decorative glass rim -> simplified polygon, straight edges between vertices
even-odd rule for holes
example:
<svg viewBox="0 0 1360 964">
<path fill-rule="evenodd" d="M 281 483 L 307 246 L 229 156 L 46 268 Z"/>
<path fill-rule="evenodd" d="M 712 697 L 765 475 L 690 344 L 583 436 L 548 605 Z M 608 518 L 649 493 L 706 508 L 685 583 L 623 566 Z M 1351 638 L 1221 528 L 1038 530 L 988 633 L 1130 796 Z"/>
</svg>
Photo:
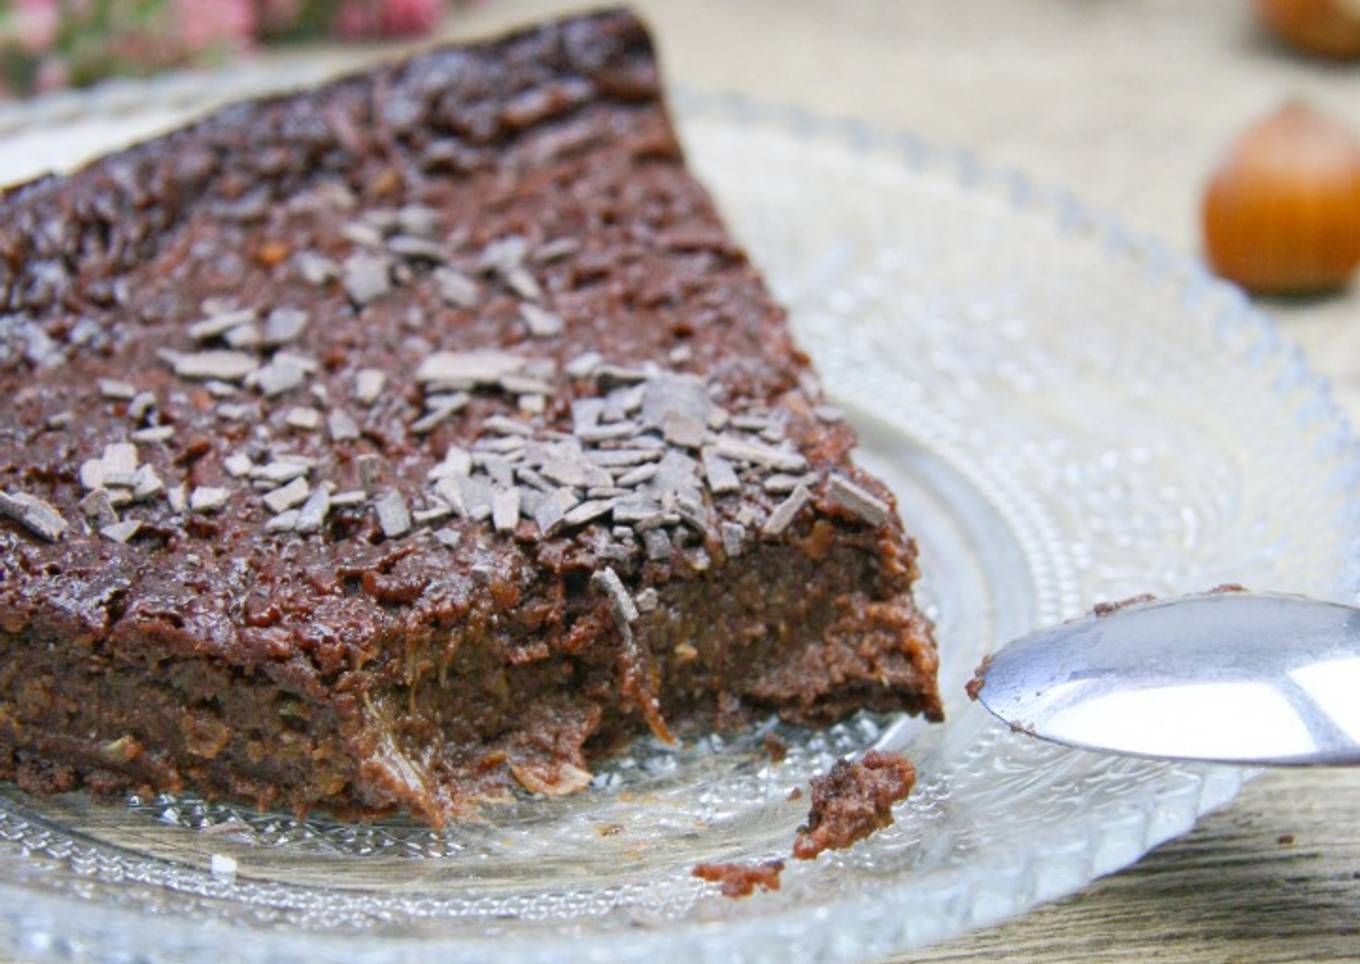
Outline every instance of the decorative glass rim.
<svg viewBox="0 0 1360 964">
<path fill-rule="evenodd" d="M 992 167 L 968 151 L 937 146 L 911 133 L 885 133 L 858 119 L 825 117 L 800 107 L 763 102 L 740 94 L 705 92 L 681 86 L 671 93 L 680 122 L 712 118 L 786 131 L 800 139 L 837 143 L 857 155 L 897 158 L 911 174 L 936 173 L 953 179 L 962 192 L 996 197 L 1027 217 L 1047 219 L 1063 233 L 1140 267 L 1147 282 L 1174 288 L 1187 314 L 1207 324 L 1221 346 L 1245 364 L 1274 373 L 1271 384 L 1280 404 L 1291 406 L 1299 425 L 1317 435 L 1316 459 L 1336 464 L 1331 484 L 1349 492 L 1360 482 L 1360 447 L 1346 414 L 1332 399 L 1328 381 L 1311 370 L 1302 353 L 1241 290 L 1212 276 L 1198 260 L 1171 252 L 1159 242 L 1127 231 L 1116 218 L 1085 205 L 1067 190 L 1043 188 L 1017 170 Z M 611 933 L 606 943 L 585 942 L 571 951 L 578 959 L 607 961 L 680 960 L 717 952 L 740 960 L 857 960 L 935 942 L 990 925 L 1082 888 L 1036 877 L 1028 860 L 994 861 L 993 887 L 1012 898 L 977 903 L 965 891 L 973 875 L 960 868 L 931 869 L 931 894 L 924 901 L 918 887 L 895 886 L 890 880 L 870 893 L 852 895 L 813 909 L 782 908 L 732 920 L 671 922 L 659 949 L 656 932 Z M 72 958 L 119 959 L 171 944 L 179 955 L 201 953 L 228 960 L 242 939 L 265 943 L 271 961 L 406 961 L 451 952 L 468 961 L 556 961 L 565 956 L 560 938 L 430 937 L 266 931 L 243 935 L 239 927 L 185 917 L 154 917 L 136 909 L 103 905 L 0 881 L 0 915 L 8 924 L 6 940 L 18 954 Z M 58 126 L 90 111 L 192 106 L 205 100 L 221 103 L 220 90 L 251 94 L 279 89 L 278 80 L 233 87 L 218 74 L 181 74 L 145 82 L 121 81 L 95 99 L 62 93 L 34 106 L 25 124 L 23 106 L 0 109 L 0 133 L 27 127 Z M 1198 817 L 1229 802 L 1255 771 L 1206 767 L 1194 807 L 1148 824 L 1142 849 L 1099 847 L 1112 829 L 1094 820 L 1063 828 L 1064 839 L 1081 835 L 1094 856 L 1090 879 L 1120 870 L 1160 843 L 1189 831 Z M 1337 525 L 1346 564 L 1336 576 L 1331 596 L 1342 601 L 1360 600 L 1360 499 L 1349 498 Z M 127 937 L 143 933 L 154 920 L 154 936 Z"/>
</svg>

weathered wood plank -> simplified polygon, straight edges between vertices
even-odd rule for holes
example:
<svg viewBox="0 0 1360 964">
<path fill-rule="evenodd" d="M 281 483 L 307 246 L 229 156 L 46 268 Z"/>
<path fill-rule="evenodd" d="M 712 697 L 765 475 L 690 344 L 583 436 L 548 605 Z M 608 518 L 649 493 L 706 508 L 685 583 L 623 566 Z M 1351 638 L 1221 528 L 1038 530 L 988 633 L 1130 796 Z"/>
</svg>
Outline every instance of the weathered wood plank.
<svg viewBox="0 0 1360 964">
<path fill-rule="evenodd" d="M 1360 959 L 1360 769 L 1276 771 L 1250 784 L 1231 806 L 1204 819 L 1192 834 L 1162 846 L 1131 869 L 1103 880 L 1082 894 L 1003 925 L 893 961 L 949 961 L 971 959 L 1050 962 L 1156 960 L 1198 961 Z"/>
</svg>

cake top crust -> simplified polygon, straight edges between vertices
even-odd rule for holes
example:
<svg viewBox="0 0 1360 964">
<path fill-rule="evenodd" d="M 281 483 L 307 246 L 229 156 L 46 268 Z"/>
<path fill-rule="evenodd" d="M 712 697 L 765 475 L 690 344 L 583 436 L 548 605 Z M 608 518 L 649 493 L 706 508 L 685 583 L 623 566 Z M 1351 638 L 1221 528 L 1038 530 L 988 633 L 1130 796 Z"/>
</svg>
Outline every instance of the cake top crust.
<svg viewBox="0 0 1360 964">
<path fill-rule="evenodd" d="M 570 633 L 562 598 L 524 607 L 544 574 L 589 586 L 623 630 L 667 580 L 692 578 L 761 540 L 810 539 L 819 519 L 899 531 L 890 494 L 847 460 L 855 439 L 823 397 L 780 312 L 687 169 L 661 99 L 651 41 L 632 15 L 614 11 L 541 26 L 486 45 L 442 49 L 304 94 L 242 104 L 77 171 L 10 189 L 0 201 L 0 419 L 0 629 L 115 647 L 157 642 L 324 687 L 368 662 L 396 667 L 404 640 L 469 620 L 511 619 L 526 637 Z"/>
</svg>

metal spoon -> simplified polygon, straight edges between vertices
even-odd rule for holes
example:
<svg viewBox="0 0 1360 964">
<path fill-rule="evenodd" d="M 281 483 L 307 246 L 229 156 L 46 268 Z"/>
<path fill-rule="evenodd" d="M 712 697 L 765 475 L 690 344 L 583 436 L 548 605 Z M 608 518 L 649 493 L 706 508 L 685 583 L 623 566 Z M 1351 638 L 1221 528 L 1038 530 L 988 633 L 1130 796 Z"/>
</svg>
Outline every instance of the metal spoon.
<svg viewBox="0 0 1360 964">
<path fill-rule="evenodd" d="M 1147 757 L 1270 765 L 1360 764 L 1360 608 L 1280 594 L 1224 592 L 1140 603 L 1043 629 L 1007 644 L 983 665 L 970 689 L 988 710 L 1016 729 L 1040 738 L 1079 748 Z"/>
</svg>

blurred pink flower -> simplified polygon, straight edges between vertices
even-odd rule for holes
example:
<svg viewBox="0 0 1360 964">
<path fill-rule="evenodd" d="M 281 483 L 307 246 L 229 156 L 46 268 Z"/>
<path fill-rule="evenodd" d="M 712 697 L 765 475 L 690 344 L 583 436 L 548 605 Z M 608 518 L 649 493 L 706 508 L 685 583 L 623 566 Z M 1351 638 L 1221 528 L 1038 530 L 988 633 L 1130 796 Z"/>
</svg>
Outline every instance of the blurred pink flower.
<svg viewBox="0 0 1360 964">
<path fill-rule="evenodd" d="M 379 12 L 381 34 L 389 36 L 421 34 L 433 29 L 439 22 L 443 13 L 443 0 L 381 0 Z"/>
<path fill-rule="evenodd" d="M 16 34 L 23 47 L 31 53 L 40 53 L 51 47 L 55 40 L 60 26 L 61 15 L 58 0 L 15 0 L 14 19 Z"/>
<path fill-rule="evenodd" d="M 149 72 L 171 66 L 219 61 L 223 56 L 249 51 L 256 45 L 329 34 L 352 40 L 424 34 L 437 27 L 455 0 L 0 0 L 0 56 L 10 58 L 0 79 L 0 100 L 69 85 L 89 85 L 110 74 Z"/>
<path fill-rule="evenodd" d="M 334 20 L 335 33 L 346 39 L 361 39 L 367 37 L 389 37 L 425 33 L 438 24 L 443 15 L 445 5 L 443 0 L 346 0 Z"/>
<path fill-rule="evenodd" d="M 250 0 L 174 0 L 175 18 L 180 40 L 190 52 L 200 52 L 215 46 L 223 45 L 236 49 L 243 49 L 250 46 L 255 30 L 254 4 Z"/>
</svg>

